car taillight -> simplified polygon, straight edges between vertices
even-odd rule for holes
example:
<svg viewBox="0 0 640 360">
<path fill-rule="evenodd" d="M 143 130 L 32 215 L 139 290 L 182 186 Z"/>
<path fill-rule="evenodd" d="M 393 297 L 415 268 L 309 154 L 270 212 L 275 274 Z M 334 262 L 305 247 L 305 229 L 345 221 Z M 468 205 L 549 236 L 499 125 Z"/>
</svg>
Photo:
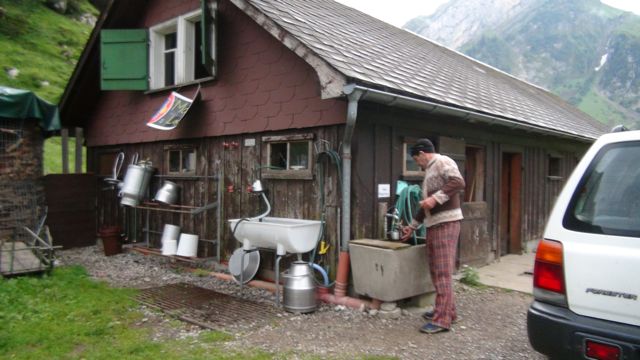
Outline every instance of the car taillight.
<svg viewBox="0 0 640 360">
<path fill-rule="evenodd" d="M 604 343 L 598 342 L 591 340 L 586 340 L 585 345 L 585 356 L 590 359 L 607 360 L 615 360 L 620 359 L 621 350 L 618 346 Z"/>
<path fill-rule="evenodd" d="M 544 290 L 564 295 L 565 291 L 563 265 L 563 250 L 560 242 L 543 239 L 540 242 L 537 249 L 534 267 L 534 290 Z"/>
</svg>

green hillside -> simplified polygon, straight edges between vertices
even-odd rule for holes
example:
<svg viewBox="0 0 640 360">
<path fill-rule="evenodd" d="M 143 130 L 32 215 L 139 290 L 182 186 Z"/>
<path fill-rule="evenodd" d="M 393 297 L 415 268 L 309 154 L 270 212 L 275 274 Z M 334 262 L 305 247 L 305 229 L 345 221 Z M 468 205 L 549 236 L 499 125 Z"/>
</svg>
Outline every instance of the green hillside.
<svg viewBox="0 0 640 360">
<path fill-rule="evenodd" d="M 69 0 L 66 14 L 61 14 L 46 6 L 46 0 L 0 0 L 0 63 L 2 67 L 0 74 L 0 85 L 31 90 L 49 102 L 57 104 L 72 73 L 76 63 L 93 27 L 78 20 L 82 14 L 91 14 L 98 17 L 98 11 L 86 0 Z M 59 173 L 61 161 L 60 139 L 55 137 L 45 141 L 45 173 Z M 8 73 L 17 71 L 17 76 L 11 77 Z M 69 149 L 74 149 L 72 142 Z"/>
</svg>

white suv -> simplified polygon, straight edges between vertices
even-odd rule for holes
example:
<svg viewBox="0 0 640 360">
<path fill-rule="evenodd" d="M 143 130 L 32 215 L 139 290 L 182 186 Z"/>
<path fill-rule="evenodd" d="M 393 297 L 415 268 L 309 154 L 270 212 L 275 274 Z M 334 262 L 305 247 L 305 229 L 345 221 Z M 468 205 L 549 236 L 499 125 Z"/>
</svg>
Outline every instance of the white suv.
<svg viewBox="0 0 640 360">
<path fill-rule="evenodd" d="M 534 270 L 534 300 L 528 311 L 527 320 L 528 336 L 533 348 L 549 357 L 563 359 L 640 359 L 640 131 L 624 131 L 604 135 L 593 144 L 575 169 L 557 200 L 546 227 L 543 240 L 538 245 Z"/>
</svg>

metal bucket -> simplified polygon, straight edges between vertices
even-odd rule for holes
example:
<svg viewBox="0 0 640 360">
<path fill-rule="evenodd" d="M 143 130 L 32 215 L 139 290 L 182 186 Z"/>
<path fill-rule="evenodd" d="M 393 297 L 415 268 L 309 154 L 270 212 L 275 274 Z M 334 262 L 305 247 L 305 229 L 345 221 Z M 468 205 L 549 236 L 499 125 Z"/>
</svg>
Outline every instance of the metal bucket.
<svg viewBox="0 0 640 360">
<path fill-rule="evenodd" d="M 283 302 L 284 309 L 290 312 L 299 313 L 306 313 L 315 311 L 317 307 L 316 288 L 312 270 L 308 263 L 301 261 L 295 261 L 291 266 L 283 275 L 285 279 L 284 285 Z"/>
<path fill-rule="evenodd" d="M 155 169 L 152 166 L 151 162 L 141 161 L 137 165 L 133 164 L 128 166 L 124 179 L 122 188 L 119 195 L 122 197 L 121 202 L 122 205 L 133 206 L 137 206 L 139 202 L 144 196 L 147 190 L 150 180 Z"/>
<path fill-rule="evenodd" d="M 157 191 L 154 200 L 158 202 L 164 203 L 170 205 L 175 205 L 179 197 L 181 187 L 177 184 L 173 182 L 165 180 L 162 187 Z"/>
</svg>

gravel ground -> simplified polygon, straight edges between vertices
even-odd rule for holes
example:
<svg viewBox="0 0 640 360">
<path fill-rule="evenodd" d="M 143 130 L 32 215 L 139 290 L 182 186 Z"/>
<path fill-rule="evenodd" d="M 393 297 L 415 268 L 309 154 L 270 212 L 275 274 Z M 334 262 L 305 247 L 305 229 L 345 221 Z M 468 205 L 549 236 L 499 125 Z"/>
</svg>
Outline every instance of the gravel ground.
<svg viewBox="0 0 640 360">
<path fill-rule="evenodd" d="M 382 313 L 360 311 L 333 305 L 322 304 L 314 313 L 304 315 L 281 312 L 277 320 L 266 325 L 232 324 L 222 330 L 234 336 L 232 340 L 225 343 L 230 349 L 258 348 L 272 353 L 283 354 L 288 359 L 300 358 L 311 355 L 323 358 L 353 359 L 368 356 L 392 356 L 402 359 L 541 359 L 545 358 L 531 350 L 526 333 L 526 311 L 531 299 L 531 295 L 491 288 L 472 288 L 456 282 L 455 286 L 457 306 L 461 319 L 449 332 L 432 335 L 421 334 L 418 330 L 423 323 L 419 313 L 403 310 L 398 319 L 392 319 Z M 183 282 L 263 303 L 267 306 L 274 306 L 274 296 L 270 292 L 246 286 L 241 296 L 237 284 L 207 276 L 197 276 L 187 272 L 175 271 L 176 264 L 169 259 L 159 256 L 129 252 L 109 257 L 104 256 L 101 248 L 95 246 L 68 250 L 58 252 L 60 264 L 78 264 L 84 266 L 93 277 L 117 287 L 145 288 Z M 154 339 L 196 337 L 202 328 L 185 323 L 180 326 L 171 325 L 171 318 L 140 305 L 145 315 L 140 324 L 154 328 Z"/>
</svg>

